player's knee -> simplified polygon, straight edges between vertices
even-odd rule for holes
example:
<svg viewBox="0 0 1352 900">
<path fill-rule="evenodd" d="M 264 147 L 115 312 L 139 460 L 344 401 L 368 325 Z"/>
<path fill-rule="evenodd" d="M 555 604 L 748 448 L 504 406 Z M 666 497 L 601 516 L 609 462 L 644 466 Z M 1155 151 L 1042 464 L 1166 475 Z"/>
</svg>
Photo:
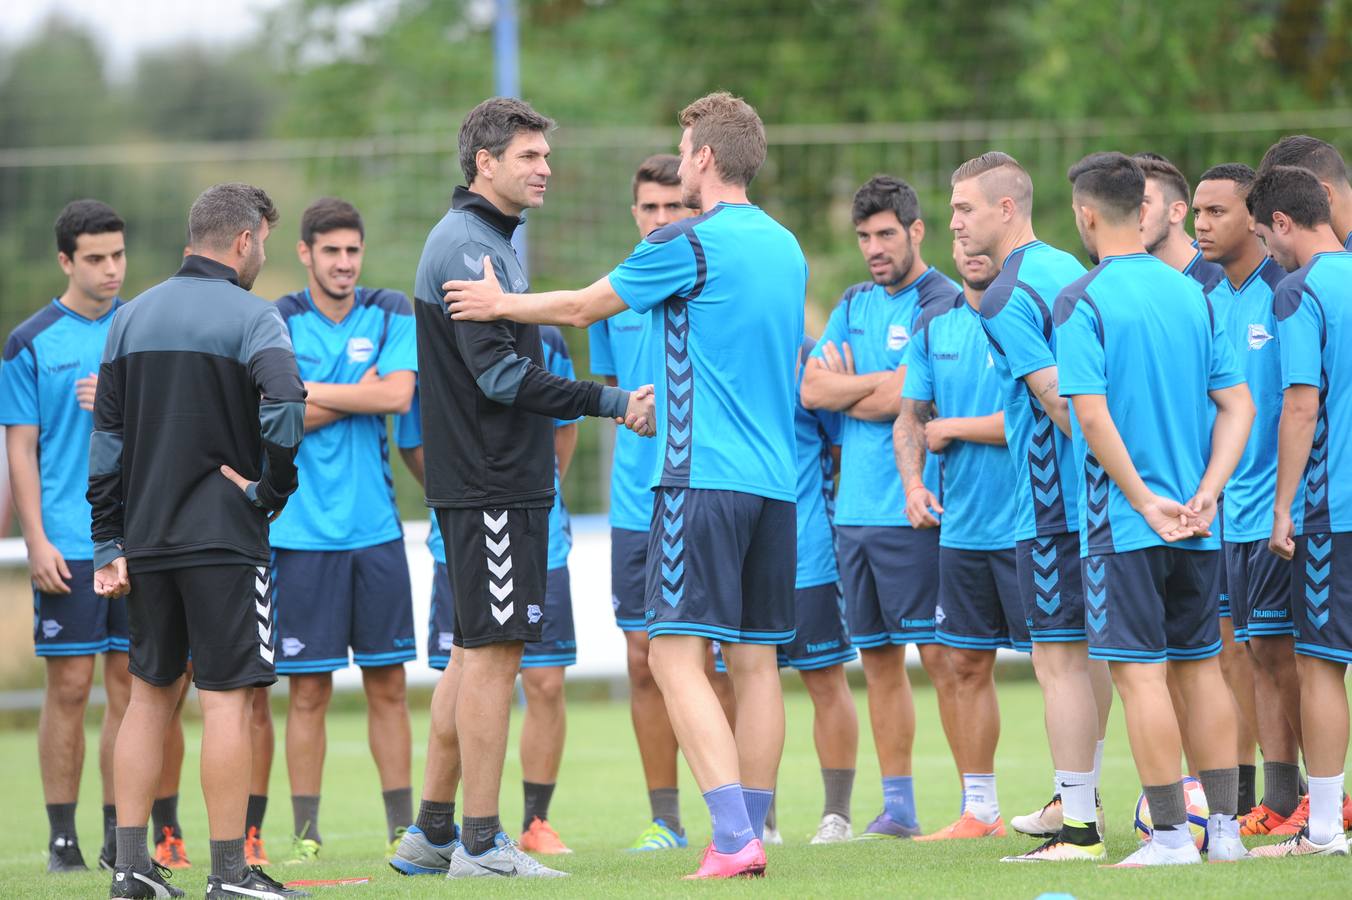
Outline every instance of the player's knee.
<svg viewBox="0 0 1352 900">
<path fill-rule="evenodd" d="M 407 700 L 406 679 L 403 666 L 364 670 L 364 687 L 368 702 L 373 706 L 398 707 L 406 705 Z"/>
<path fill-rule="evenodd" d="M 523 687 L 526 694 L 527 704 L 534 704 L 553 709 L 562 708 L 564 701 L 564 678 L 562 670 L 551 667 L 547 669 L 528 670 L 523 675 Z"/>
<path fill-rule="evenodd" d="M 897 647 L 885 647 L 865 649 L 860 649 L 860 657 L 866 680 L 870 688 L 888 686 L 900 686 L 905 680 L 904 661 Z"/>
<path fill-rule="evenodd" d="M 955 650 L 948 655 L 948 669 L 953 682 L 960 688 L 969 689 L 991 680 L 994 662 L 994 652 Z"/>
<path fill-rule="evenodd" d="M 805 670 L 800 672 L 804 686 L 814 704 L 818 706 L 839 702 L 844 698 L 848 699 L 849 691 L 842 666 L 831 666 L 820 670 Z"/>
<path fill-rule="evenodd" d="M 47 669 L 47 685 L 46 690 L 49 702 L 64 710 L 82 710 L 87 703 L 92 685 L 93 677 L 93 657 L 73 657 L 49 662 Z"/>
<path fill-rule="evenodd" d="M 1294 666 L 1294 655 L 1289 638 L 1273 639 L 1254 637 L 1247 644 L 1247 650 L 1254 665 L 1268 673 L 1275 674 L 1289 666 Z"/>
<path fill-rule="evenodd" d="M 292 676 L 290 684 L 289 704 L 292 711 L 301 714 L 310 715 L 323 713 L 327 706 L 332 693 L 332 678 L 319 676 Z"/>
</svg>

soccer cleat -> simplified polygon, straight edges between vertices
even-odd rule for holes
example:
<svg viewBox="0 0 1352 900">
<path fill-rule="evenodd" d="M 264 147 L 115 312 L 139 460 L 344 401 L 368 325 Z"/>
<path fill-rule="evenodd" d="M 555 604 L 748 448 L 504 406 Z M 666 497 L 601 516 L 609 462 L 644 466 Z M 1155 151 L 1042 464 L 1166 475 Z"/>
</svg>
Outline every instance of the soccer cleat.
<svg viewBox="0 0 1352 900">
<path fill-rule="evenodd" d="M 245 860 L 247 865 L 252 866 L 270 865 L 259 830 L 256 826 L 250 826 L 246 834 L 245 845 Z"/>
<path fill-rule="evenodd" d="M 292 856 L 284 862 L 288 865 L 307 864 L 317 861 L 322 845 L 314 840 L 293 835 L 292 844 Z"/>
<path fill-rule="evenodd" d="M 885 810 L 871 822 L 864 833 L 855 839 L 864 840 L 890 838 L 906 839 L 919 837 L 923 833 L 918 825 L 906 825 L 895 820 Z"/>
<path fill-rule="evenodd" d="M 734 853 L 719 853 L 711 843 L 703 853 L 699 868 L 695 873 L 685 876 L 685 880 L 720 879 L 743 877 L 760 877 L 764 875 L 767 863 L 763 844 L 760 840 L 752 839 L 748 844 Z"/>
<path fill-rule="evenodd" d="M 688 839 L 682 834 L 678 834 L 660 818 L 655 820 L 640 835 L 629 849 L 631 851 L 652 851 L 670 849 L 680 849 L 688 847 Z"/>
<path fill-rule="evenodd" d="M 116 867 L 109 892 L 109 898 L 136 898 L 136 900 L 148 900 L 148 898 L 169 898 L 186 896 L 184 891 L 168 883 L 171 871 L 157 863 L 152 863 L 151 868 L 145 872 L 137 871 L 130 867 Z"/>
<path fill-rule="evenodd" d="M 1288 837 L 1297 835 L 1308 825 L 1309 813 L 1309 799 L 1308 794 L 1301 798 L 1300 803 L 1292 813 L 1285 821 L 1273 828 L 1267 833 L 1274 836 Z"/>
<path fill-rule="evenodd" d="M 1243 859 L 1246 855 L 1246 849 L 1237 835 L 1213 834 L 1208 834 L 1207 845 L 1207 858 L 1209 862 L 1231 862 Z"/>
<path fill-rule="evenodd" d="M 488 877 L 526 877 L 549 878 L 566 877 L 568 873 L 548 868 L 523 852 L 506 834 L 500 832 L 496 835 L 494 846 L 476 856 L 469 853 L 462 843 L 455 846 L 447 873 L 447 878 Z"/>
<path fill-rule="evenodd" d="M 387 846 L 385 856 L 388 862 L 395 855 L 404 835 L 407 831 L 407 828 L 402 826 L 395 829 L 394 836 Z"/>
<path fill-rule="evenodd" d="M 1345 794 L 1343 798 L 1342 814 L 1344 831 L 1352 830 L 1352 796 Z"/>
<path fill-rule="evenodd" d="M 1252 848 L 1246 855 L 1250 858 L 1273 858 L 1308 855 L 1345 856 L 1349 854 L 1348 841 L 1345 833 L 1337 832 L 1327 844 L 1318 844 L 1309 839 L 1308 828 L 1302 828 L 1300 832 L 1279 843 Z"/>
<path fill-rule="evenodd" d="M 1076 861 L 1101 862 L 1106 856 L 1106 848 L 1101 840 L 1089 845 L 1082 845 L 1066 840 L 1059 832 L 1037 848 L 1022 854 L 1003 857 L 1001 862 L 1053 862 Z"/>
<path fill-rule="evenodd" d="M 405 830 L 394 853 L 388 860 L 391 867 L 402 874 L 410 876 L 425 875 L 445 875 L 449 869 L 453 852 L 459 845 L 459 829 L 455 827 L 454 836 L 447 843 L 439 845 L 431 842 L 424 831 L 414 825 Z"/>
<path fill-rule="evenodd" d="M 766 846 L 772 845 L 781 846 L 784 842 L 782 835 L 778 829 L 767 826 L 764 830 L 762 843 Z"/>
<path fill-rule="evenodd" d="M 999 818 L 993 823 L 985 823 L 970 812 L 965 812 L 955 822 L 933 833 L 916 837 L 915 841 L 935 841 L 955 839 L 969 839 L 1006 836 L 1003 820 Z"/>
<path fill-rule="evenodd" d="M 521 849 L 527 852 L 545 855 L 555 855 L 570 854 L 574 852 L 564 844 L 558 834 L 547 821 L 538 817 L 533 818 L 528 829 L 522 833 L 519 839 L 519 845 Z"/>
<path fill-rule="evenodd" d="M 1184 846 L 1176 848 L 1167 848 L 1154 839 L 1142 842 L 1138 849 L 1122 861 L 1106 868 L 1134 868 L 1152 866 L 1201 863 L 1201 856 L 1194 842 L 1188 841 Z"/>
<path fill-rule="evenodd" d="M 1063 807 L 1061 795 L 1057 793 L 1038 811 L 1029 814 L 1012 817 L 1010 825 L 1014 830 L 1026 835 L 1043 838 L 1053 838 L 1058 835 L 1063 823 Z"/>
<path fill-rule="evenodd" d="M 239 900 L 244 897 L 253 900 L 285 900 L 308 897 L 309 893 L 289 888 L 269 876 L 259 866 L 252 866 L 240 882 L 227 882 L 215 875 L 209 876 L 206 896 L 206 900 Z"/>
<path fill-rule="evenodd" d="M 63 873 L 83 871 L 89 871 L 84 859 L 74 836 L 58 835 L 49 843 L 49 854 L 46 872 L 51 873 Z"/>
<path fill-rule="evenodd" d="M 1239 818 L 1241 836 L 1257 836 L 1268 835 L 1277 827 L 1284 823 L 1287 817 L 1282 816 L 1261 803 Z"/>
<path fill-rule="evenodd" d="M 191 864 L 186 855 L 186 848 L 181 838 L 176 836 L 171 827 L 166 826 L 162 830 L 162 837 L 155 842 L 154 858 L 157 863 L 169 869 L 180 869 L 189 868 Z"/>
<path fill-rule="evenodd" d="M 100 851 L 97 864 L 99 870 L 110 872 L 115 871 L 115 851 L 110 852 L 106 848 Z"/>
<path fill-rule="evenodd" d="M 829 844 L 850 841 L 853 837 L 851 822 L 838 814 L 830 813 L 823 816 L 816 833 L 810 840 L 810 844 Z"/>
</svg>

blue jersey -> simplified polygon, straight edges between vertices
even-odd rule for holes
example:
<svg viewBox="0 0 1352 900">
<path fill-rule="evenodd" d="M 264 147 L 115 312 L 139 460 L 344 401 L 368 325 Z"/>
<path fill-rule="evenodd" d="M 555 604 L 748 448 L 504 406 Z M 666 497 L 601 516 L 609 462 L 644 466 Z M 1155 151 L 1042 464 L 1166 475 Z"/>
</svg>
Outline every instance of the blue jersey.
<svg viewBox="0 0 1352 900">
<path fill-rule="evenodd" d="M 660 360 L 648 315 L 627 309 L 610 318 L 593 324 L 589 330 L 591 371 L 597 375 L 615 377 L 620 388 L 631 390 L 654 382 Z M 653 472 L 658 469 L 659 443 L 653 439 L 641 437 L 622 427 L 616 429 L 611 475 L 610 508 L 610 524 L 615 528 L 647 532 L 652 515 L 653 497 L 650 487 Z"/>
<path fill-rule="evenodd" d="M 1205 259 L 1201 249 L 1196 249 L 1195 255 L 1184 269 L 1183 274 L 1191 278 L 1200 285 L 1205 292 L 1209 291 L 1221 282 L 1227 280 L 1223 266 Z M 1197 248 L 1197 244 L 1195 240 L 1192 245 Z"/>
<path fill-rule="evenodd" d="M 1208 292 L 1215 314 L 1222 324 L 1249 387 L 1257 412 L 1244 453 L 1224 491 L 1223 534 L 1226 541 L 1241 543 L 1268 538 L 1271 530 L 1278 455 L 1278 425 L 1284 399 L 1273 297 L 1276 286 L 1287 274 L 1276 261 L 1267 256 L 1237 289 L 1224 277 Z"/>
<path fill-rule="evenodd" d="M 857 375 L 894 371 L 906 362 L 907 349 L 922 313 L 933 304 L 948 304 L 959 287 L 936 269 L 928 268 L 920 277 L 893 295 L 884 286 L 869 282 L 855 285 L 844 292 L 811 356 L 822 359 L 825 342 L 832 342 L 838 351 L 849 343 Z M 836 524 L 852 526 L 910 526 L 905 516 L 905 492 L 895 463 L 892 421 L 868 421 L 847 415 L 843 418 L 841 476 L 836 513 Z M 936 495 L 939 489 L 939 466 L 936 458 L 928 457 L 922 475 L 925 484 Z"/>
<path fill-rule="evenodd" d="M 1197 283 L 1144 252 L 1107 258 L 1087 274 L 1066 288 L 1056 301 L 1057 357 L 1061 395 L 1068 397 L 1090 394 L 1106 395 L 1108 410 L 1141 478 L 1153 493 L 1184 503 L 1196 492 L 1209 459 L 1213 406 L 1208 393 L 1244 383 L 1224 327 Z M 1071 420 L 1077 456 L 1084 461 L 1084 484 L 1080 497 L 1082 555 L 1123 552 L 1165 544 L 1109 478 L 1088 448 L 1072 408 Z M 1218 549 L 1218 536 L 1192 538 L 1170 545 L 1183 549 Z"/>
<path fill-rule="evenodd" d="M 92 413 L 78 407 L 76 381 L 97 374 L 114 313 L 123 303 L 115 299 L 108 312 L 96 320 L 87 319 L 55 300 L 18 326 L 7 339 L 0 368 L 0 425 L 37 425 L 42 521 L 47 538 L 67 560 L 92 560 L 91 509 L 86 497 L 89 484 L 89 452 L 93 421 Z"/>
<path fill-rule="evenodd" d="M 396 417 L 394 425 L 395 442 L 400 449 L 411 449 L 421 447 L 423 442 L 420 413 L 420 392 L 416 390 L 408 412 Z M 435 512 L 429 516 L 430 522 L 427 545 L 436 562 L 446 564 L 446 557 L 444 541 Z"/>
<path fill-rule="evenodd" d="M 608 275 L 612 288 L 631 309 L 649 314 L 654 341 L 660 342 L 663 362 L 656 373 L 659 460 L 647 483 L 651 486 L 728 490 L 794 502 L 796 478 L 793 412 L 796 401 L 796 358 L 803 331 L 807 263 L 794 235 L 755 205 L 720 203 L 704 214 L 665 226 L 641 241 L 631 255 Z"/>
<path fill-rule="evenodd" d="M 306 434 L 296 457 L 300 486 L 291 498 L 284 514 L 270 528 L 270 543 L 277 548 L 320 551 L 359 549 L 395 540 L 402 535 L 389 460 L 386 417 L 374 415 L 349 415 Z M 302 380 L 338 384 L 356 384 L 372 366 L 381 378 L 395 371 L 417 371 L 416 339 L 412 307 L 405 295 L 394 290 L 357 288 L 352 308 L 339 323 L 317 310 L 308 289 L 281 297 L 276 305 L 288 327 Z"/>
<path fill-rule="evenodd" d="M 549 517 L 548 570 L 566 567 L 573 541 L 568 511 L 564 504 L 556 456 L 555 461 L 555 496 Z M 544 354 L 544 366 L 553 374 L 572 381 L 576 379 L 574 367 L 566 343 L 560 330 L 554 326 L 541 326 L 541 336 Z M 556 428 L 574 423 L 579 419 L 559 419 L 555 421 Z"/>
<path fill-rule="evenodd" d="M 802 589 L 835 582 L 838 578 L 833 531 L 835 465 L 833 451 L 841 442 L 842 414 L 826 410 L 809 410 L 800 403 L 795 408 L 797 475 L 797 562 L 795 588 Z M 804 367 L 814 345 L 813 339 L 804 338 L 799 361 Z"/>
<path fill-rule="evenodd" d="M 982 323 L 993 350 L 992 357 L 1004 391 L 1005 434 L 1016 472 L 1017 508 L 1016 541 L 1077 531 L 1077 513 L 1073 499 L 1078 491 L 1079 479 L 1070 439 L 1058 429 L 1039 401 L 1031 394 L 1024 379 L 1027 375 L 1056 364 L 1053 346 L 1053 306 L 1060 291 L 1085 273 L 1082 265 L 1071 255 L 1036 240 L 1013 250 L 1004 261 L 1000 273 L 985 292 L 981 305 Z"/>
<path fill-rule="evenodd" d="M 947 306 L 933 305 L 921 318 L 909 349 L 903 398 L 933 402 L 940 417 L 982 417 L 1002 411 L 1003 405 L 1003 381 L 994 366 L 992 349 L 982 327 L 980 315 L 960 292 Z M 1014 466 L 1006 447 L 955 440 L 938 456 L 940 463 L 941 546 L 969 550 L 992 550 L 1012 548 L 1016 544 L 1014 533 L 1016 514 Z"/>
<path fill-rule="evenodd" d="M 1296 499 L 1294 518 L 1297 534 L 1352 531 L 1352 251 L 1320 253 L 1280 282 L 1274 300 L 1280 350 L 1282 386 L 1309 385 L 1319 388 L 1319 404 L 1312 447 Z"/>
</svg>

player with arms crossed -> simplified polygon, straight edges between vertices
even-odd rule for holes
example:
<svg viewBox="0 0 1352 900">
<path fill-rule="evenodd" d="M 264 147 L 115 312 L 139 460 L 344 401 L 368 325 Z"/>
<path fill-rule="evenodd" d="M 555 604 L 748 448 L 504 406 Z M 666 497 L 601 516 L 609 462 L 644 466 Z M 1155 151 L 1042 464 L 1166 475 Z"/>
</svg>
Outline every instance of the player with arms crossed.
<svg viewBox="0 0 1352 900">
<path fill-rule="evenodd" d="M 581 290 L 529 295 L 500 292 L 497 277 L 449 282 L 446 298 L 456 319 L 523 321 L 587 326 L 629 308 L 648 313 L 663 351 L 658 438 L 661 456 L 649 482 L 656 488 L 649 548 L 646 606 L 651 664 L 680 745 L 711 811 L 715 834 L 694 878 L 757 875 L 766 869 L 761 833 L 783 747 L 784 714 L 775 647 L 794 638 L 794 624 L 795 482 L 793 416 L 796 358 L 802 334 L 807 265 L 795 237 L 747 199 L 747 188 L 766 156 L 765 128 L 752 107 L 727 93 L 703 96 L 681 112 L 681 177 L 684 202 L 704 213 L 651 233 L 612 274 Z M 735 738 L 705 672 L 709 640 L 720 641 L 737 694 L 739 710 Z M 516 279 L 503 272 L 505 284 L 517 291 Z"/>
<path fill-rule="evenodd" d="M 1182 778 L 1179 727 L 1165 679 L 1166 662 L 1175 672 L 1188 712 L 1194 758 L 1209 805 L 1208 850 L 1210 860 L 1236 860 L 1244 855 L 1236 815 L 1238 796 L 1235 711 L 1231 703 L 1215 701 L 1227 694 L 1217 659 L 1221 647 L 1214 584 L 1220 541 L 1210 533 L 1217 498 L 1242 454 L 1255 411 L 1222 325 L 1197 284 L 1146 253 L 1141 237 L 1145 176 L 1137 162 L 1119 153 L 1099 153 L 1086 157 L 1069 169 L 1077 228 L 1096 267 L 1060 292 L 1054 311 L 1060 394 L 1070 399 L 1076 455 L 1083 461 L 1084 483 L 1080 492 L 1081 545 L 1090 656 L 1108 661 L 1124 706 L 1129 738 L 1154 825 L 1153 836 L 1121 864 L 1128 867 L 1201 862 L 1188 826 Z"/>
</svg>

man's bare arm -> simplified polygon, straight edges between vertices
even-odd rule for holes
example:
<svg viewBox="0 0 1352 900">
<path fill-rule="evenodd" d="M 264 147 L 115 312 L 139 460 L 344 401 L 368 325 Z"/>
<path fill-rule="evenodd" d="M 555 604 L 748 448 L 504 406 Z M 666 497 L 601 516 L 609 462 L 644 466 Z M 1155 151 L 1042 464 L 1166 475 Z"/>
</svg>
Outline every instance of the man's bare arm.
<svg viewBox="0 0 1352 900">
<path fill-rule="evenodd" d="M 1070 405 L 1068 399 L 1059 395 L 1059 385 L 1058 370 L 1056 366 L 1049 366 L 1030 373 L 1023 379 L 1028 390 L 1052 419 L 1055 425 L 1067 436 L 1071 434 L 1070 417 Z"/>
<path fill-rule="evenodd" d="M 886 376 L 871 392 L 845 410 L 846 414 L 857 419 L 871 421 L 892 421 L 898 416 L 901 406 L 901 393 L 904 386 L 907 366 L 903 364 L 892 373 L 880 373 Z"/>
<path fill-rule="evenodd" d="M 553 324 L 584 328 L 629 308 L 614 290 L 606 275 L 584 289 L 528 294 L 503 294 L 496 276 L 491 258 L 486 256 L 484 260 L 484 276 L 482 280 L 470 281 L 452 280 L 443 285 L 444 297 L 453 319 L 485 322 L 504 319 L 526 324 Z"/>
<path fill-rule="evenodd" d="M 416 385 L 416 373 L 409 370 L 394 371 L 380 377 L 373 366 L 357 383 L 347 384 L 307 381 L 305 385 L 307 393 L 307 405 L 312 404 L 348 415 L 401 415 L 409 410 Z"/>
</svg>

